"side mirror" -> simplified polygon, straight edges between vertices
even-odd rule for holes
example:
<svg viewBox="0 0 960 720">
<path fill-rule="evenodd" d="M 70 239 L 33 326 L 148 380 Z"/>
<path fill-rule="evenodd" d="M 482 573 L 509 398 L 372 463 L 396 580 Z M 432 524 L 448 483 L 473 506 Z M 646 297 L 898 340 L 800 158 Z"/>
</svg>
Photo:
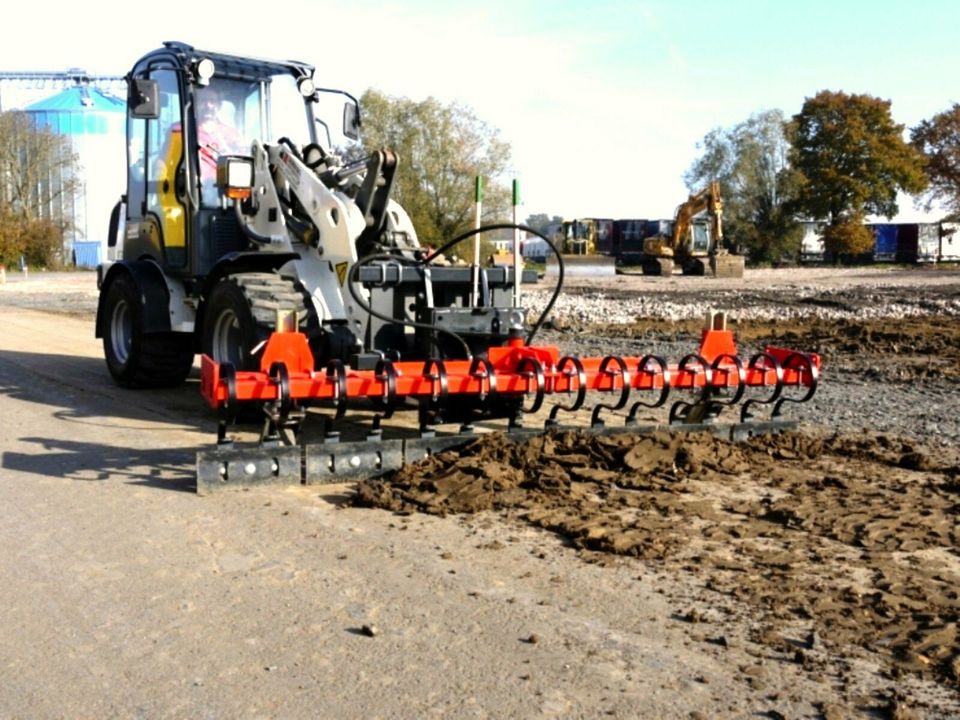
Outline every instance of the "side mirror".
<svg viewBox="0 0 960 720">
<path fill-rule="evenodd" d="M 132 78 L 128 85 L 128 95 L 127 102 L 130 115 L 135 118 L 148 119 L 155 119 L 159 117 L 159 95 L 157 81 L 143 78 Z"/>
<path fill-rule="evenodd" d="M 344 105 L 343 120 L 343 135 L 353 140 L 359 140 L 359 134 L 361 125 L 359 108 L 356 103 L 347 101 Z"/>
</svg>

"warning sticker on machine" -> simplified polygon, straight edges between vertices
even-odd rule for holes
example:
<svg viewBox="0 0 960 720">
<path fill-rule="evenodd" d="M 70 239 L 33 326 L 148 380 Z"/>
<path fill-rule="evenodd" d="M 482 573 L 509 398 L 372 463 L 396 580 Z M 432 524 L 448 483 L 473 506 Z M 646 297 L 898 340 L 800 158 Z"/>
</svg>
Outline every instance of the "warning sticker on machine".
<svg viewBox="0 0 960 720">
<path fill-rule="evenodd" d="M 346 262 L 336 263 L 335 269 L 338 280 L 341 287 L 345 284 L 347 273 L 348 263 Z"/>
</svg>

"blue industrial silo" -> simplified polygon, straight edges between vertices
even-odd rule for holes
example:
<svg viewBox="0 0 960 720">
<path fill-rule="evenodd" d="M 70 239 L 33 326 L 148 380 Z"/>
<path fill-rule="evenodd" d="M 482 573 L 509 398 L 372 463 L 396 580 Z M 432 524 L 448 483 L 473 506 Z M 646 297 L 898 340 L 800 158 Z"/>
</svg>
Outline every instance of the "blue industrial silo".
<svg viewBox="0 0 960 720">
<path fill-rule="evenodd" d="M 110 213 L 118 197 L 125 191 L 125 101 L 86 84 L 79 84 L 23 108 L 37 126 L 69 138 L 71 150 L 78 156 L 78 187 L 74 193 L 60 193 L 65 177 L 50 177 L 42 193 L 50 215 L 60 213 L 72 222 L 73 227 L 65 236 L 64 258 L 68 265 L 72 259 L 79 266 L 94 267 L 106 256 L 106 238 Z"/>
</svg>

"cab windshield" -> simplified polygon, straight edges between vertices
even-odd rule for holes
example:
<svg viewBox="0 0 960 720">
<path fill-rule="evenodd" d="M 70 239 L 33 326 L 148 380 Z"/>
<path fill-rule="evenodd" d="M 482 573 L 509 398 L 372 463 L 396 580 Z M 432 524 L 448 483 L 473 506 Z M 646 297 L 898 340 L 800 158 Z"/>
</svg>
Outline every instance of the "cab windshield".
<svg viewBox="0 0 960 720">
<path fill-rule="evenodd" d="M 239 142 L 243 144 L 247 154 L 254 139 L 274 144 L 279 138 L 286 137 L 300 147 L 313 141 L 309 107 L 300 93 L 292 74 L 282 73 L 254 80 L 238 79 L 214 76 L 207 87 L 198 88 L 196 94 L 198 127 L 211 119 L 234 129 Z M 219 105 L 211 109 L 211 99 Z"/>
<path fill-rule="evenodd" d="M 313 141 L 310 108 L 297 88 L 295 79 L 291 74 L 280 73 L 251 80 L 215 75 L 207 85 L 196 89 L 194 95 L 194 109 L 198 147 L 202 204 L 208 207 L 215 207 L 221 202 L 216 186 L 216 170 L 219 157 L 226 155 L 250 155 L 253 141 L 258 140 L 262 143 L 275 143 L 286 137 L 299 148 Z"/>
</svg>

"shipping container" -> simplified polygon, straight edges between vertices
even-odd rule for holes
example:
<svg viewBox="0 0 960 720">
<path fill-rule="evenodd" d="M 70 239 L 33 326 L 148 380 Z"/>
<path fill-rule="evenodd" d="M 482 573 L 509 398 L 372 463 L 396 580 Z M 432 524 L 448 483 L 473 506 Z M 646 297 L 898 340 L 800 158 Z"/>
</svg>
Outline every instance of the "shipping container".
<svg viewBox="0 0 960 720">
<path fill-rule="evenodd" d="M 960 262 L 960 223 L 945 222 L 940 225 L 940 235 L 938 260 L 942 262 Z"/>
<path fill-rule="evenodd" d="M 897 260 L 897 239 L 898 225 L 887 223 L 881 224 L 873 224 L 869 226 L 873 233 L 874 237 L 873 260 L 876 262 L 893 262 Z"/>
<path fill-rule="evenodd" d="M 614 221 L 611 219 L 594 219 L 596 230 L 596 252 L 609 255 L 613 253 L 613 227 Z"/>
<path fill-rule="evenodd" d="M 622 219 L 613 221 L 611 236 L 611 252 L 618 261 L 624 263 L 638 258 L 642 251 L 643 241 L 648 220 L 643 219 Z"/>
<path fill-rule="evenodd" d="M 897 226 L 897 248 L 896 257 L 898 263 L 916 263 L 935 262 L 939 251 L 939 223 L 904 223 Z"/>
</svg>

